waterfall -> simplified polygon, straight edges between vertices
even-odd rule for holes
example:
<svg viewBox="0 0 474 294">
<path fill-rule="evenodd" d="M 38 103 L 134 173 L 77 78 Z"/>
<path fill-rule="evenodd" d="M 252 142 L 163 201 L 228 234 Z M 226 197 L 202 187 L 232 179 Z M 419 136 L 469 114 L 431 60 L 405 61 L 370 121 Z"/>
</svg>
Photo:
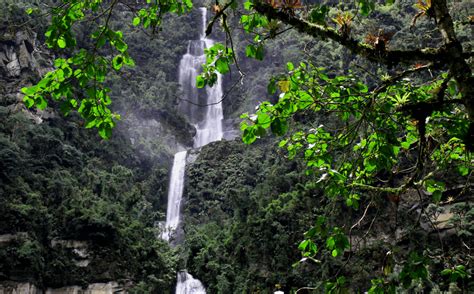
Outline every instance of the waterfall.
<svg viewBox="0 0 474 294">
<path fill-rule="evenodd" d="M 175 154 L 170 178 L 168 196 L 167 212 L 166 217 L 166 222 L 165 227 L 162 233 L 162 239 L 169 241 L 171 236 L 177 228 L 179 221 L 180 208 L 182 197 L 183 190 L 184 186 L 184 179 L 186 159 L 187 151 L 182 151 Z"/>
<path fill-rule="evenodd" d="M 196 78 L 201 68 L 201 65 L 207 60 L 203 50 L 210 47 L 214 44 L 213 40 L 206 37 L 205 32 L 207 20 L 207 12 L 206 8 L 200 8 L 202 19 L 202 24 L 200 38 L 199 40 L 190 40 L 188 44 L 188 49 L 186 54 L 182 57 L 179 67 L 179 82 L 183 91 L 183 97 L 180 102 L 179 108 L 195 126 L 197 131 L 194 140 L 194 148 L 199 148 L 211 142 L 221 140 L 223 136 L 223 129 L 222 125 L 223 115 L 222 103 L 219 103 L 223 96 L 222 83 L 222 76 L 218 74 L 217 83 L 212 87 L 206 87 L 204 94 L 196 88 Z"/>
<path fill-rule="evenodd" d="M 179 109 L 196 128 L 196 134 L 194 138 L 194 148 L 199 148 L 211 142 L 223 139 L 223 129 L 222 125 L 223 115 L 222 103 L 220 103 L 223 94 L 222 85 L 222 77 L 218 73 L 218 78 L 216 84 L 212 88 L 206 87 L 205 91 L 196 89 L 196 78 L 199 73 L 201 66 L 206 60 L 204 49 L 213 45 L 213 40 L 209 39 L 205 36 L 205 32 L 207 20 L 207 12 L 206 8 L 200 8 L 202 19 L 201 35 L 199 40 L 189 40 L 187 52 L 182 58 L 179 67 L 179 82 L 183 91 L 183 97 L 180 102 Z M 175 154 L 170 178 L 169 187 L 167 213 L 165 227 L 161 235 L 162 239 L 169 241 L 171 237 L 178 227 L 180 219 L 180 212 L 184 183 L 186 158 L 187 152 L 183 151 Z M 177 279 L 176 294 L 206 294 L 205 289 L 201 282 L 185 271 L 180 271 L 177 275 Z"/>
<path fill-rule="evenodd" d="M 206 293 L 204 287 L 200 281 L 196 279 L 194 279 L 192 275 L 191 275 L 185 271 L 182 271 L 178 273 L 176 290 L 175 294 L 204 294 Z"/>
</svg>

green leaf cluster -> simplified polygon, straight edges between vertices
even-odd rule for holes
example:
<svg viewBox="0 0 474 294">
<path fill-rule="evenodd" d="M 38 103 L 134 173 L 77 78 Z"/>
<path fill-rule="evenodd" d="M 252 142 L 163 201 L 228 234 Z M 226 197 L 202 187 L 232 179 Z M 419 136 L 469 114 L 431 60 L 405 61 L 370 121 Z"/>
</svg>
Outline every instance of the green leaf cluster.
<svg viewBox="0 0 474 294">
<path fill-rule="evenodd" d="M 234 54 L 231 48 L 226 46 L 221 43 L 215 43 L 212 47 L 204 49 L 206 56 L 206 62 L 203 66 L 203 72 L 196 77 L 196 84 L 197 88 L 203 88 L 207 85 L 212 86 L 217 82 L 218 78 L 218 74 L 227 74 L 230 70 L 230 66 L 234 61 Z"/>
</svg>

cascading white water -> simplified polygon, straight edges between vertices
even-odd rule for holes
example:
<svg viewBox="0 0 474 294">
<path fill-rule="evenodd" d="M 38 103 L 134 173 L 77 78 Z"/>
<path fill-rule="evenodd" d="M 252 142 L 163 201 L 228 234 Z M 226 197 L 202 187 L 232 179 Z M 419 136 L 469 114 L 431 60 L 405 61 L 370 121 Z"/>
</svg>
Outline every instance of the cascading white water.
<svg viewBox="0 0 474 294">
<path fill-rule="evenodd" d="M 168 195 L 168 199 L 166 219 L 165 227 L 162 233 L 162 239 L 169 241 L 171 236 L 174 232 L 178 226 L 179 222 L 180 209 L 184 184 L 184 179 L 186 159 L 187 151 L 182 151 L 175 154 L 170 178 Z"/>
<path fill-rule="evenodd" d="M 187 53 L 181 58 L 179 69 L 179 82 L 183 91 L 183 98 L 180 104 L 180 109 L 187 117 L 189 121 L 195 125 L 196 129 L 196 134 L 194 138 L 194 148 L 199 148 L 211 142 L 223 139 L 223 129 L 222 125 L 223 113 L 221 101 L 223 93 L 222 86 L 222 76 L 218 75 L 217 83 L 212 88 L 206 87 L 205 96 L 203 100 L 202 94 L 196 87 L 196 78 L 202 65 L 206 60 L 204 49 L 213 45 L 213 40 L 209 39 L 205 36 L 205 32 L 207 20 L 207 12 L 206 8 L 200 8 L 202 19 L 202 28 L 200 40 L 193 40 L 189 41 Z M 180 209 L 184 184 L 186 157 L 186 150 L 175 154 L 170 180 L 169 187 L 167 213 L 166 223 L 162 235 L 163 239 L 169 241 L 172 235 L 178 227 L 180 219 Z M 177 279 L 176 294 L 204 294 L 207 292 L 201 282 L 185 271 L 180 271 L 177 275 Z"/>
<path fill-rule="evenodd" d="M 177 281 L 176 292 L 174 293 L 179 294 L 206 294 L 204 287 L 200 281 L 196 279 L 194 279 L 192 275 L 191 275 L 185 271 L 180 271 L 182 272 L 178 272 Z"/>
<path fill-rule="evenodd" d="M 207 12 L 206 8 L 200 8 L 202 19 L 202 25 L 200 39 L 189 41 L 188 47 L 188 51 L 183 57 L 180 63 L 179 72 L 179 81 L 184 93 L 184 96 L 180 104 L 180 109 L 187 115 L 189 120 L 195 125 L 197 131 L 194 140 L 194 147 L 199 148 L 211 142 L 221 140 L 223 136 L 223 130 L 222 126 L 223 114 L 222 103 L 219 103 L 223 95 L 222 84 L 222 76 L 218 74 L 217 83 L 212 87 L 206 87 L 206 98 L 202 99 L 196 86 L 196 78 L 202 65 L 207 60 L 203 50 L 210 47 L 214 44 L 213 40 L 206 37 L 205 32 L 207 20 Z"/>
</svg>

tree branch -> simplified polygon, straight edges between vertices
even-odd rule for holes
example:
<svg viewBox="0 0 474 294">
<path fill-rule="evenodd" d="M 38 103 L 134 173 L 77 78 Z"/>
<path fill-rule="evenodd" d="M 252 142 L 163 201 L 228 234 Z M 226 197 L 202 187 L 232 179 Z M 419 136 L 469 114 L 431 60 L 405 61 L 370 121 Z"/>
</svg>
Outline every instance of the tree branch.
<svg viewBox="0 0 474 294">
<path fill-rule="evenodd" d="M 343 46 L 348 49 L 354 54 L 364 57 L 373 62 L 382 63 L 390 66 L 401 63 L 412 63 L 426 61 L 432 62 L 434 66 L 444 65 L 449 67 L 450 73 L 457 83 L 470 120 L 470 126 L 464 141 L 469 150 L 474 151 L 474 79 L 471 68 L 465 60 L 472 56 L 472 52 L 464 53 L 462 46 L 455 33 L 453 22 L 446 4 L 446 0 L 432 0 L 430 10 L 433 11 L 429 14 L 434 18 L 439 31 L 440 31 L 444 41 L 444 45 L 439 48 L 426 48 L 406 51 L 394 50 L 377 49 L 367 44 L 362 43 L 335 29 L 327 26 L 311 23 L 299 18 L 290 12 L 283 10 L 277 10 L 263 1 L 254 1 L 254 9 L 259 13 L 266 16 L 269 20 L 278 20 L 297 29 L 299 31 L 313 37 L 323 39 L 329 39 Z"/>
<path fill-rule="evenodd" d="M 220 9 L 209 23 L 206 28 L 205 33 L 206 36 L 209 36 L 212 32 L 213 27 L 215 22 L 216 21 L 222 16 L 224 15 L 226 9 L 232 5 L 235 0 L 233 0 L 225 4 L 225 6 L 221 9 Z"/>
<path fill-rule="evenodd" d="M 365 44 L 339 33 L 336 29 L 330 27 L 308 22 L 297 17 L 283 10 L 275 10 L 272 6 L 260 1 L 254 1 L 254 9 L 268 18 L 282 21 L 284 23 L 292 26 L 301 32 L 317 38 L 329 39 L 347 48 L 353 53 L 364 57 L 374 62 L 383 63 L 388 65 L 392 65 L 400 63 L 412 63 L 420 61 L 429 61 L 436 63 L 446 61 L 447 57 L 443 48 L 428 48 L 404 51 L 398 50 L 388 51 L 380 51 L 367 44 Z"/>
<path fill-rule="evenodd" d="M 455 32 L 452 18 L 447 7 L 446 0 L 432 0 L 431 6 L 436 24 L 443 37 L 446 54 L 448 61 L 450 73 L 457 82 L 463 101 L 468 113 L 470 121 L 470 126 L 467 136 L 464 141 L 467 147 L 472 151 L 474 150 L 474 78 L 472 75 L 472 71 L 465 59 L 462 46 L 457 37 Z"/>
</svg>

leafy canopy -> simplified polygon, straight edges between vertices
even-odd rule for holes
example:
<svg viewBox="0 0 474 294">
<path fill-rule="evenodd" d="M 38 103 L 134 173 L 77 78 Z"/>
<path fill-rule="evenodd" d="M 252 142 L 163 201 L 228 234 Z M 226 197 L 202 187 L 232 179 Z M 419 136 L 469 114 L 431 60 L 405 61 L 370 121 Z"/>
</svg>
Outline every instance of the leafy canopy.
<svg viewBox="0 0 474 294">
<path fill-rule="evenodd" d="M 442 37 L 441 42 L 433 47 L 399 50 L 390 49 L 387 36 L 381 33 L 373 36 L 353 36 L 354 22 L 369 16 L 377 7 L 375 0 L 356 0 L 345 12 L 322 3 L 307 6 L 308 10 L 301 10 L 301 1 L 270 1 L 248 0 L 242 4 L 235 0 L 215 2 L 215 14 L 206 31 L 210 32 L 219 19 L 228 40 L 227 44 L 217 43 L 206 51 L 207 57 L 202 74 L 197 77 L 197 87 L 214 86 L 218 74 L 227 74 L 234 65 L 239 71 L 238 54 L 233 47 L 233 32 L 227 20 L 231 10 L 241 10 L 240 27 L 251 36 L 243 54 L 251 59 L 264 60 L 266 41 L 293 28 L 317 40 L 330 40 L 344 47 L 350 52 L 375 64 L 394 68 L 370 83 L 360 79 L 353 73 L 338 75 L 329 72 L 312 60 L 305 60 L 296 65 L 287 63 L 286 73 L 273 77 L 268 86 L 268 96 L 279 95 L 276 103 L 262 102 L 254 115 L 244 114 L 241 126 L 244 142 L 250 144 L 269 132 L 284 137 L 280 144 L 288 153 L 289 158 L 300 157 L 307 163 L 307 173 L 318 177 L 315 184 L 331 199 L 342 199 L 347 207 L 356 211 L 364 204 L 366 210 L 375 203 L 375 198 L 384 195 L 397 204 L 409 189 L 420 194 L 420 205 L 425 205 L 422 192 L 430 196 L 430 201 L 436 204 L 449 200 L 445 194 L 449 188 L 444 176 L 456 172 L 467 184 L 472 174 L 472 157 L 474 125 L 474 80 L 468 60 L 473 52 L 465 52 L 454 28 L 453 20 L 445 0 L 418 1 L 420 12 L 414 19 L 425 16 L 433 22 Z M 48 95 L 59 102 L 64 114 L 76 109 L 85 120 L 87 128 L 96 127 L 103 138 L 109 138 L 119 116 L 110 111 L 109 89 L 104 86 L 107 72 L 134 65 L 122 33 L 109 27 L 108 22 L 119 6 L 133 12 L 132 25 L 157 29 L 166 13 L 182 14 L 192 8 L 192 1 L 147 1 L 131 8 L 121 0 L 103 1 L 88 1 L 66 0 L 52 11 L 52 23 L 46 34 L 46 43 L 52 49 L 66 52 L 73 57 L 56 59 L 54 70 L 46 75 L 38 84 L 24 89 L 26 106 L 45 109 Z M 352 250 L 346 235 L 350 230 L 327 223 L 322 215 L 313 227 L 309 229 L 299 247 L 305 260 L 317 261 L 325 250 L 334 258 L 344 258 L 344 253 Z M 413 252 L 403 263 L 404 267 L 398 277 L 399 284 L 409 288 L 411 279 L 428 280 L 426 269 L 427 259 Z M 91 35 L 92 45 L 88 48 L 78 48 L 73 32 L 73 24 L 91 19 L 97 22 Z M 392 292 L 387 275 L 373 278 L 370 293 Z M 454 281 L 468 277 L 462 265 L 453 265 L 441 273 Z M 326 284 L 326 292 L 335 293 L 347 286 L 343 276 Z M 105 55 L 105 49 L 112 50 L 113 54 Z M 389 6 L 395 1 L 384 1 Z"/>
<path fill-rule="evenodd" d="M 46 74 L 36 85 L 22 89 L 25 104 L 28 108 L 35 106 L 42 110 L 48 106 L 47 97 L 59 102 L 62 113 L 67 116 L 72 110 L 76 110 L 85 121 L 85 128 L 97 128 L 100 136 L 105 139 L 110 137 L 120 115 L 112 112 L 110 108 L 111 100 L 109 94 L 110 90 L 105 84 L 107 74 L 111 71 L 120 72 L 124 66 L 134 67 L 135 63 L 128 52 L 128 46 L 121 31 L 115 30 L 109 26 L 110 19 L 123 10 L 128 11 L 134 15 L 132 22 L 134 26 L 141 25 L 145 28 L 157 29 L 161 24 L 164 16 L 169 13 L 180 14 L 187 12 L 193 7 L 191 0 L 175 1 L 154 1 L 148 0 L 144 3 L 130 4 L 126 1 L 80 0 L 65 0 L 51 11 L 51 23 L 45 34 L 47 47 L 71 57 L 65 58 L 57 58 L 54 63 L 54 69 Z M 84 22 L 92 22 L 94 28 L 90 34 L 90 42 L 86 48 L 78 48 L 77 41 L 74 35 L 74 26 Z M 32 8 L 26 11 L 32 13 Z"/>
</svg>

